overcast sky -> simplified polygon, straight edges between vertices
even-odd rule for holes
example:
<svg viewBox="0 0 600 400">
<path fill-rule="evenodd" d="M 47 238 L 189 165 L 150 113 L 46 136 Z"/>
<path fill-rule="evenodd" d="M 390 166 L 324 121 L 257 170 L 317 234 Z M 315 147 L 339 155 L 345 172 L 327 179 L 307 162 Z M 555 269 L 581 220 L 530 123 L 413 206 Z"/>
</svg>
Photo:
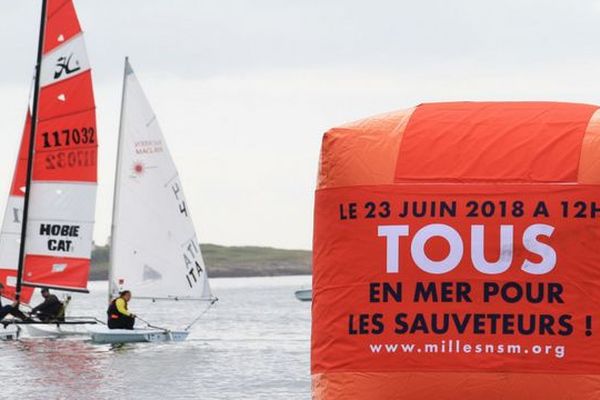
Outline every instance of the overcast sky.
<svg viewBox="0 0 600 400">
<path fill-rule="evenodd" d="M 301 0 L 75 0 L 86 38 L 95 84 L 100 141 L 99 186 L 95 240 L 104 244 L 109 234 L 123 58 L 128 55 L 157 115 L 178 168 L 201 241 L 229 245 L 263 245 L 290 248 L 310 248 L 312 237 L 312 204 L 321 136 L 329 127 L 377 113 L 410 107 L 422 102 L 457 100 L 548 100 L 600 103 L 600 0 L 557 1 L 486 0 L 353 1 Z M 40 0 L 0 0 L 0 108 L 2 144 L 0 148 L 0 206 L 3 211 L 22 128 L 36 51 Z"/>
</svg>

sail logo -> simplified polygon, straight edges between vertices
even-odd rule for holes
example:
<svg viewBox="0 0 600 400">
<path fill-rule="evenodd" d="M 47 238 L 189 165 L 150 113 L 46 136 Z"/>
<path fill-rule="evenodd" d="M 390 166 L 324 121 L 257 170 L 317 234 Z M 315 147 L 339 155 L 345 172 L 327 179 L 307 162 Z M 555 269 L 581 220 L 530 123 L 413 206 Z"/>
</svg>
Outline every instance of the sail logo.
<svg viewBox="0 0 600 400">
<path fill-rule="evenodd" d="M 51 272 L 55 273 L 58 272 L 63 272 L 66 270 L 67 264 L 62 263 L 60 264 L 53 264 L 52 267 Z"/>
<path fill-rule="evenodd" d="M 69 75 L 78 71 L 82 69 L 78 60 L 73 60 L 73 52 L 68 57 L 64 56 L 59 57 L 57 61 L 56 68 L 54 75 L 55 80 L 60 78 L 64 75 Z"/>
<path fill-rule="evenodd" d="M 19 224 L 21 223 L 22 209 L 18 207 L 14 207 L 12 208 L 13 212 L 13 223 Z"/>
<path fill-rule="evenodd" d="M 52 224 L 40 224 L 39 236 L 48 236 L 52 238 L 47 239 L 47 250 L 54 252 L 72 252 L 75 250 L 74 245 L 74 239 L 79 237 L 80 225 L 72 225 L 64 224 L 66 225 Z"/>
<path fill-rule="evenodd" d="M 144 174 L 146 169 L 144 163 L 142 162 L 137 162 L 133 165 L 132 169 L 135 175 L 136 175 L 140 176 Z"/>
<path fill-rule="evenodd" d="M 163 144 L 161 140 L 141 140 L 135 142 L 135 151 L 137 155 L 149 154 L 160 153 L 164 152 L 164 148 Z"/>
</svg>

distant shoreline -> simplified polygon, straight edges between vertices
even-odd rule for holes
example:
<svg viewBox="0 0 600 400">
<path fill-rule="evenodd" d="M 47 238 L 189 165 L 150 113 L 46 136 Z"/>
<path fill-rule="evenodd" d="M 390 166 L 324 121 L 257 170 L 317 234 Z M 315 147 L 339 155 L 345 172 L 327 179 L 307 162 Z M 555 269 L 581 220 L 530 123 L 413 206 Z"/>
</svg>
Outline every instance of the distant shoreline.
<svg viewBox="0 0 600 400">
<path fill-rule="evenodd" d="M 305 250 L 286 250 L 267 247 L 245 246 L 223 246 L 212 244 L 200 244 L 208 272 L 209 277 L 214 278 L 249 277 L 303 275 L 312 275 L 312 252 Z M 108 280 L 108 271 L 110 247 L 106 246 L 96 246 L 92 253 L 92 265 L 90 273 L 90 281 Z"/>
</svg>

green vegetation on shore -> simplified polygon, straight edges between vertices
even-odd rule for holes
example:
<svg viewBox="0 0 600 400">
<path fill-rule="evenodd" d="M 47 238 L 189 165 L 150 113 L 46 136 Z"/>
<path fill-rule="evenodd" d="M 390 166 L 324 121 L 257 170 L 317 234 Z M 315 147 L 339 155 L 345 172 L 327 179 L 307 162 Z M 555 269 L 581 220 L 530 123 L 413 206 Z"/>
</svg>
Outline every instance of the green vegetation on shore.
<svg viewBox="0 0 600 400">
<path fill-rule="evenodd" d="M 265 247 L 243 246 L 230 247 L 211 244 L 200 244 L 210 277 L 238 277 L 292 275 L 311 274 L 311 252 L 304 250 L 288 250 Z M 92 254 L 92 264 L 90 276 L 90 280 L 108 280 L 108 270 L 110 246 L 96 246 Z"/>
</svg>

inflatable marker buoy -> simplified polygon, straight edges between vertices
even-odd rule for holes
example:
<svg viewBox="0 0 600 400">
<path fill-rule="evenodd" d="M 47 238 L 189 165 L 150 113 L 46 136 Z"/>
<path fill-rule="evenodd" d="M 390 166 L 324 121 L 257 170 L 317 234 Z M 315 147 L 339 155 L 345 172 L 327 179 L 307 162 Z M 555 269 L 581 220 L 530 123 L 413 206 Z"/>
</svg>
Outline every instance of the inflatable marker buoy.
<svg viewBox="0 0 600 400">
<path fill-rule="evenodd" d="M 312 370 L 313 400 L 410 400 L 531 400 L 598 399 L 600 388 L 600 132 L 600 107 L 591 105 L 545 102 L 459 102 L 420 105 L 412 109 L 381 115 L 331 129 L 323 138 L 315 206 L 313 263 Z"/>
</svg>

